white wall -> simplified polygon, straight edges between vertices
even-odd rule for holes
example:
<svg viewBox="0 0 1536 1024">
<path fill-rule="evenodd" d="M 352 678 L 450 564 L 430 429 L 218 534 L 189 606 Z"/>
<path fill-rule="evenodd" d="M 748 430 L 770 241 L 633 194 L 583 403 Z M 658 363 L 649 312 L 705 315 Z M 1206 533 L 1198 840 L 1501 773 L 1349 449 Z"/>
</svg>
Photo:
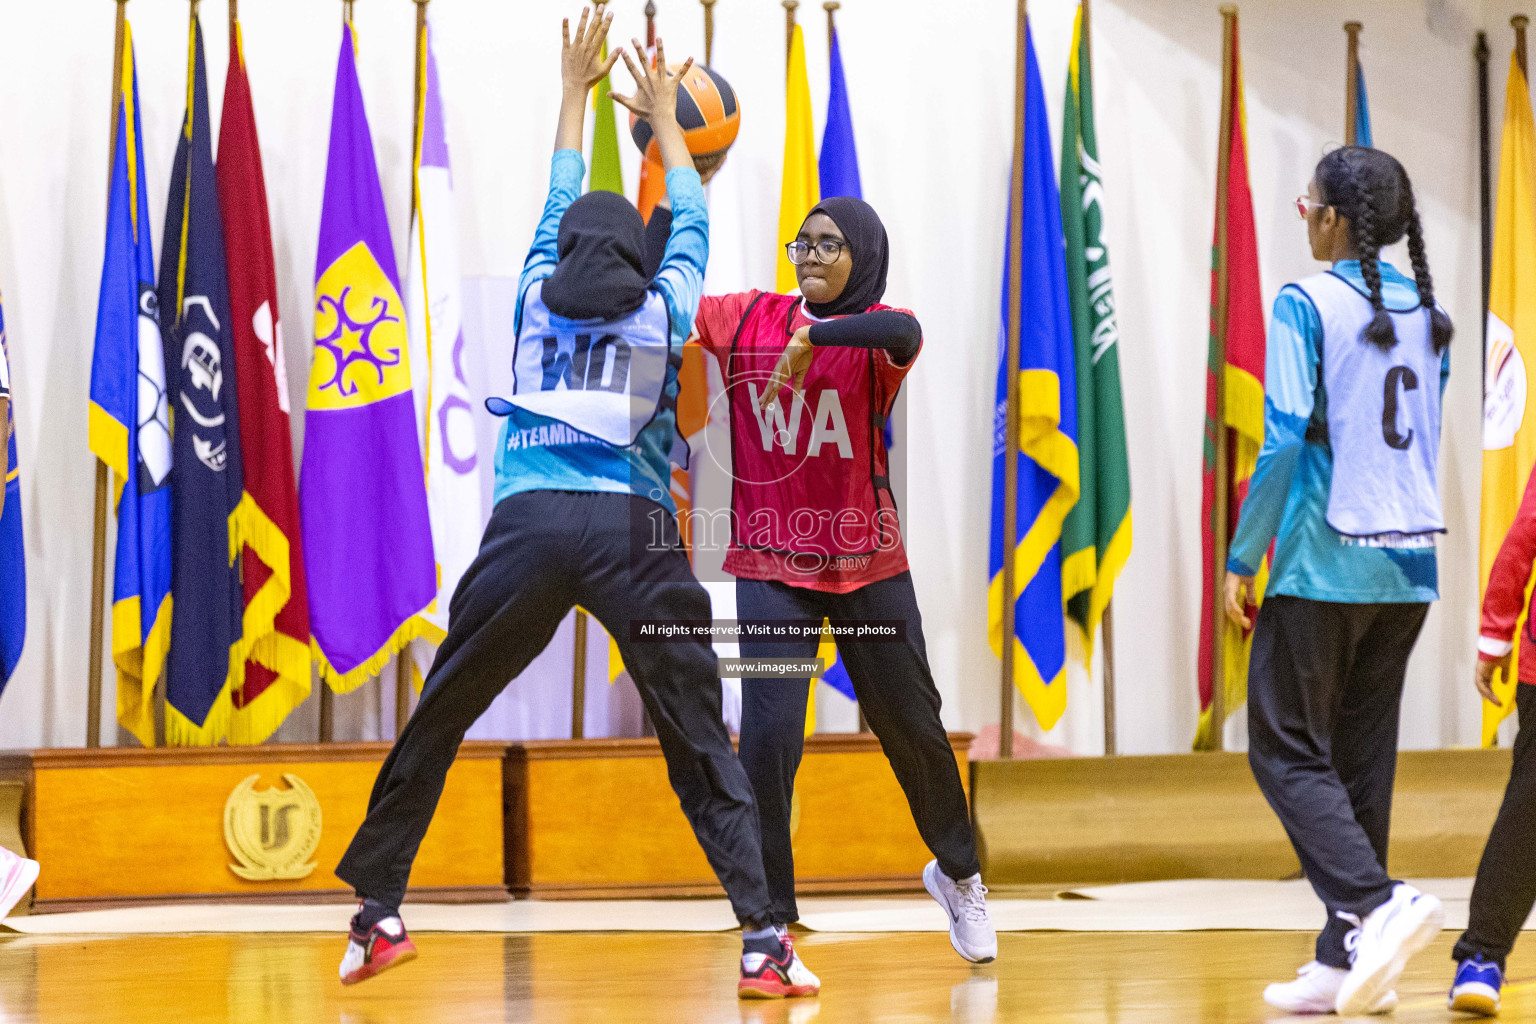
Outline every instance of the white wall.
<svg viewBox="0 0 1536 1024">
<path fill-rule="evenodd" d="M 998 670 L 984 640 L 991 412 L 1004 207 L 1010 149 L 1013 4 L 1007 0 L 845 0 L 839 19 L 866 196 L 884 216 L 893 246 L 888 300 L 916 310 L 928 340 L 908 389 L 908 542 L 934 668 L 951 726 L 975 729 L 996 720 Z M 1196 724 L 1195 661 L 1199 605 L 1199 478 L 1220 65 L 1217 5 L 1182 0 L 1098 0 L 1094 7 L 1095 78 L 1131 448 L 1136 544 L 1116 599 L 1121 750 L 1152 753 L 1187 749 Z M 1479 710 L 1468 679 L 1476 621 L 1479 347 L 1476 125 L 1470 26 L 1484 20 L 1494 35 L 1493 116 L 1497 135 L 1510 39 L 1505 4 L 1454 4 L 1432 35 L 1421 6 L 1393 0 L 1274 0 L 1244 4 L 1242 28 L 1249 150 L 1266 301 L 1286 281 L 1315 269 L 1291 205 L 1326 146 L 1342 139 L 1343 19 L 1361 19 L 1376 143 L 1402 159 L 1416 182 L 1439 297 L 1458 325 L 1444 439 L 1442 592 L 1411 665 L 1402 729 L 1405 746 L 1475 743 Z M 93 469 L 86 445 L 85 410 L 103 231 L 113 10 L 108 0 L 0 1 L 0 273 L 15 385 L 29 563 L 30 626 L 23 660 L 0 705 L 0 747 L 80 744 L 84 736 Z M 558 17 L 577 8 L 550 0 L 437 0 L 432 6 L 468 276 L 516 274 L 542 201 L 558 94 Z M 267 177 L 292 394 L 306 393 L 312 280 L 341 5 L 321 0 L 246 0 L 242 25 Z M 716 5 L 717 65 L 742 96 L 743 130 L 717 191 L 715 254 L 738 267 L 739 285 L 771 283 L 783 125 L 783 9 L 771 0 L 722 0 Z M 358 0 L 359 66 L 398 253 L 404 249 L 408 205 L 414 5 L 406 0 Z M 186 0 L 133 0 L 152 218 L 159 225 L 185 94 Z M 1032 0 L 1029 6 L 1056 133 L 1074 8 L 1067 0 Z M 1090 754 L 1101 748 L 1098 695 L 1077 672 L 1066 719 L 1047 739 Z M 702 51 L 702 10 L 690 0 L 661 0 L 660 27 L 673 58 Z M 209 0 L 204 12 L 212 106 L 217 121 L 228 52 L 224 4 Z M 825 103 L 825 31 L 820 5 L 802 5 L 818 130 Z M 641 0 L 621 0 L 613 40 L 642 33 Z M 635 153 L 625 145 L 627 183 L 635 185 Z"/>
</svg>

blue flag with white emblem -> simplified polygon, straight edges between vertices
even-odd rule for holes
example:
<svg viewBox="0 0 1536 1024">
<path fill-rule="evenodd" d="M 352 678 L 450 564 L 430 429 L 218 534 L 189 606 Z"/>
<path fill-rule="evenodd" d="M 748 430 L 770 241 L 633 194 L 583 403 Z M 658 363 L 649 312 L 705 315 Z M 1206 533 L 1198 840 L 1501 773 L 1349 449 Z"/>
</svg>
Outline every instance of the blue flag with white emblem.
<svg viewBox="0 0 1536 1024">
<path fill-rule="evenodd" d="M 6 462 L 0 468 L 4 483 L 4 505 L 0 512 L 0 694 L 19 661 L 24 639 L 26 618 L 26 582 L 20 492 L 20 473 L 14 429 L 14 404 L 8 402 L 5 420 L 0 426 L 8 438 Z M 0 311 L 0 396 L 4 396 L 9 378 L 7 346 L 3 315 Z"/>
<path fill-rule="evenodd" d="M 165 337 L 165 359 L 173 420 L 172 590 L 174 602 L 166 685 L 166 741 L 173 745 L 207 745 L 226 738 L 232 706 L 231 687 L 243 685 L 245 650 L 242 642 L 243 592 L 236 559 L 241 549 L 240 513 L 243 482 L 236 383 L 226 265 L 213 160 L 202 37 L 195 13 L 189 31 L 189 102 L 172 169 L 158 292 Z"/>
<path fill-rule="evenodd" d="M 125 25 L 120 89 L 102 271 L 90 385 L 89 444 L 92 452 L 112 471 L 117 524 L 112 600 L 112 653 L 118 676 L 117 716 L 120 724 L 148 747 L 156 741 L 151 694 L 163 668 L 171 630 L 170 429 L 157 303 L 131 27 Z"/>
</svg>

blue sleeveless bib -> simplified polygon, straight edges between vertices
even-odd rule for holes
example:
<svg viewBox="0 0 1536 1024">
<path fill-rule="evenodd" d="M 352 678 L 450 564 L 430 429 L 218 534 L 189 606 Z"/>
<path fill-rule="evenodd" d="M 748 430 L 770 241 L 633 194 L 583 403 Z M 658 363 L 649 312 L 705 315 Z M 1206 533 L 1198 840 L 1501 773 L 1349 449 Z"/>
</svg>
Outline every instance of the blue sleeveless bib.
<svg viewBox="0 0 1536 1024">
<path fill-rule="evenodd" d="M 486 406 L 493 414 L 506 416 L 516 407 L 560 422 L 588 436 L 618 447 L 629 447 L 662 408 L 668 374 L 671 330 L 666 303 L 659 291 L 651 290 L 639 310 L 613 321 L 571 321 L 552 314 L 541 300 L 542 280 L 529 286 L 522 305 L 522 317 L 513 358 L 514 392 L 511 396 L 487 398 Z"/>
<path fill-rule="evenodd" d="M 1399 548 L 1433 547 L 1434 535 L 1445 530 L 1438 492 L 1437 467 L 1441 422 L 1441 356 L 1432 345 L 1428 310 L 1421 306 L 1389 311 L 1398 341 L 1390 351 L 1383 351 L 1360 336 L 1373 314 L 1369 299 L 1338 274 L 1323 271 L 1295 283 L 1316 308 L 1324 331 L 1319 371 L 1326 399 L 1327 430 L 1333 461 L 1326 521 L 1349 544 Z"/>
</svg>

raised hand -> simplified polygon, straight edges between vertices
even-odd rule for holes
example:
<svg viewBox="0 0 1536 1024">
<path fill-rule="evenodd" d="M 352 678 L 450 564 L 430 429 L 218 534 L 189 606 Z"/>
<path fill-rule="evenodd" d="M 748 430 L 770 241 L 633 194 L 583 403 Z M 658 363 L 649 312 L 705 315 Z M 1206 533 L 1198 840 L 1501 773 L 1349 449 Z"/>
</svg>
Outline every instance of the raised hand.
<svg viewBox="0 0 1536 1024">
<path fill-rule="evenodd" d="M 584 7 L 573 39 L 568 18 L 562 20 L 562 38 L 561 72 L 563 89 L 555 146 L 557 152 L 564 149 L 582 150 L 584 119 L 591 88 L 605 77 L 618 58 L 618 52 L 611 53 L 605 60 L 599 55 L 613 16 L 599 4 L 590 11 Z"/>
<path fill-rule="evenodd" d="M 610 92 L 611 98 L 651 124 L 666 170 L 681 166 L 692 166 L 692 159 L 676 120 L 676 94 L 681 81 L 694 62 L 691 56 L 674 74 L 666 64 L 663 40 L 657 37 L 655 65 L 646 58 L 644 49 L 637 39 L 631 41 L 639 61 L 638 65 L 627 50 L 621 51 L 623 59 L 635 82 L 635 92 L 627 96 Z"/>
<path fill-rule="evenodd" d="M 601 56 L 603 44 L 614 16 L 599 3 L 594 9 L 583 8 L 573 40 L 568 18 L 562 20 L 563 42 L 561 60 L 561 72 L 564 89 L 585 94 L 607 75 L 619 56 L 618 52 L 610 53 L 606 59 Z"/>
</svg>

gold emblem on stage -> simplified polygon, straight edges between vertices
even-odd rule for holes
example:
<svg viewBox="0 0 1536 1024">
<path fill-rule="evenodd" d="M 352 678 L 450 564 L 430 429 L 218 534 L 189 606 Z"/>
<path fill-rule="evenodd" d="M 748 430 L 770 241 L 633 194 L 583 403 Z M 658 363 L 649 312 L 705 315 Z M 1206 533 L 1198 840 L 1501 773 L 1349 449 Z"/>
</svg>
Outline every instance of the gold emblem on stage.
<svg viewBox="0 0 1536 1024">
<path fill-rule="evenodd" d="M 224 816 L 224 834 L 227 847 L 240 864 L 229 864 L 230 869 L 241 878 L 253 881 L 303 879 L 317 867 L 310 859 L 318 846 L 322 827 L 321 807 L 312 790 L 297 775 L 285 774 L 286 790 L 273 787 L 258 791 L 255 786 L 260 774 L 251 774 L 237 786 L 226 801 Z"/>
</svg>

